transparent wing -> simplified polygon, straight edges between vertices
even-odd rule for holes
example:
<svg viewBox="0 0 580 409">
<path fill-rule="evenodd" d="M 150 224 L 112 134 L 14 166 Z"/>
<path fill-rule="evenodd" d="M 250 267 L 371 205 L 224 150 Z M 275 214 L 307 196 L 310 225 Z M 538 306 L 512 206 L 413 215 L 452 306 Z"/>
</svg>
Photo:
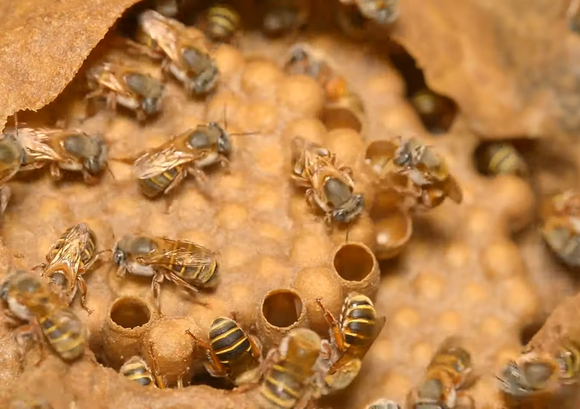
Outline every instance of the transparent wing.
<svg viewBox="0 0 580 409">
<path fill-rule="evenodd" d="M 21 145 L 26 149 L 27 159 L 27 163 L 32 163 L 38 161 L 61 161 L 65 159 L 50 146 L 52 141 L 59 136 L 62 132 L 61 130 L 48 129 L 44 128 L 20 128 L 19 126 L 17 136 L 15 132 L 14 134 Z"/>
<path fill-rule="evenodd" d="M 199 156 L 198 154 L 186 152 L 176 149 L 171 143 L 163 149 L 147 153 L 135 161 L 134 166 L 134 175 L 139 179 L 147 179 L 153 177 L 176 167 L 196 160 Z"/>
<path fill-rule="evenodd" d="M 171 250 L 167 250 L 160 253 L 137 258 L 137 261 L 145 265 L 165 265 L 172 264 L 189 267 L 197 267 L 206 265 L 211 263 L 215 257 L 215 254 L 209 250 L 201 246 L 196 245 L 194 248 L 184 249 L 186 248 L 179 248 Z"/>
</svg>

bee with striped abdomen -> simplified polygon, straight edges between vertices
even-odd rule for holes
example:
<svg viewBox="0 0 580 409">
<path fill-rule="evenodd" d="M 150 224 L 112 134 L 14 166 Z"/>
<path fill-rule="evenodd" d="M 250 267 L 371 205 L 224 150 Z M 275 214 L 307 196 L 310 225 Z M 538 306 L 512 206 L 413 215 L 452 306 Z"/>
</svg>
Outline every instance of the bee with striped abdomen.
<svg viewBox="0 0 580 409">
<path fill-rule="evenodd" d="M 86 183 L 92 184 L 96 182 L 96 175 L 102 172 L 107 167 L 108 149 L 104 138 L 100 135 L 91 135 L 79 130 L 71 129 L 19 127 L 17 131 L 11 129 L 10 134 L 14 136 L 18 142 L 25 150 L 25 160 L 19 171 L 28 171 L 49 166 L 52 178 L 57 181 L 63 178 L 62 170 L 81 173 Z"/>
<path fill-rule="evenodd" d="M 188 330 L 187 333 L 194 338 L 199 345 L 205 349 L 209 362 L 204 364 L 208 372 L 215 377 L 227 377 L 237 386 L 253 381 L 254 378 L 252 374 L 259 364 L 261 359 L 261 349 L 259 341 L 251 335 L 247 334 L 234 319 L 226 317 L 216 317 L 212 322 L 208 334 L 209 343 L 200 339 Z"/>
<path fill-rule="evenodd" d="M 95 234 L 86 223 L 82 222 L 66 230 L 63 234 L 50 249 L 46 256 L 47 263 L 43 263 L 37 266 L 42 268 L 42 275 L 47 276 L 59 287 L 65 291 L 71 303 L 74 298 L 78 289 L 81 293 L 81 305 L 89 314 L 92 312 L 86 305 L 87 285 L 82 276 L 90 269 L 103 253 L 109 251 L 96 252 L 97 239 Z"/>
<path fill-rule="evenodd" d="M 150 198 L 156 197 L 162 194 L 167 194 L 182 182 L 188 174 L 194 176 L 199 184 L 205 187 L 206 183 L 206 176 L 202 169 L 208 166 L 218 163 L 226 169 L 229 164 L 228 158 L 232 150 L 230 136 L 219 124 L 212 122 L 206 125 L 199 125 L 194 129 L 189 130 L 173 138 L 167 142 L 139 157 L 133 164 L 134 174 L 138 180 L 144 195 Z"/>
<path fill-rule="evenodd" d="M 476 150 L 478 166 L 485 175 L 514 175 L 526 178 L 529 174 L 529 169 L 523 157 L 512 144 L 504 142 L 493 142 L 495 143 L 484 144 Z"/>
<path fill-rule="evenodd" d="M 26 156 L 25 151 L 15 137 L 11 135 L 4 134 L 0 140 L 0 215 L 2 215 L 5 211 L 11 196 L 11 190 L 6 183 L 16 175 L 20 169 L 21 165 L 26 162 Z"/>
<path fill-rule="evenodd" d="M 295 137 L 292 141 L 291 149 L 292 155 L 292 165 L 293 171 L 291 176 L 297 186 L 306 187 L 306 200 L 311 207 L 317 207 L 324 211 L 326 226 L 331 227 L 332 220 L 341 223 L 349 223 L 361 214 L 365 206 L 365 199 L 363 194 L 354 192 L 356 187 L 353 179 L 352 170 L 347 166 L 337 167 L 335 155 L 322 146 L 307 141 L 301 137 Z"/>
<path fill-rule="evenodd" d="M 145 10 L 138 18 L 139 29 L 138 40 L 142 45 L 133 45 L 145 54 L 157 59 L 163 60 L 162 70 L 166 75 L 170 74 L 183 84 L 187 93 L 191 95 L 201 95 L 212 91 L 216 86 L 218 78 L 218 70 L 214 60 L 209 54 L 205 36 L 199 31 L 191 27 L 187 27 L 177 20 L 164 16 L 153 10 Z"/>
<path fill-rule="evenodd" d="M 315 379 L 319 371 L 318 365 L 322 340 L 313 330 L 305 328 L 298 328 L 290 331 L 281 342 L 279 347 L 271 350 L 263 363 L 266 369 L 259 390 L 260 407 L 270 409 L 281 409 L 285 408 L 304 409 L 316 393 L 317 386 Z"/>
<path fill-rule="evenodd" d="M 194 292 L 198 292 L 198 288 L 209 289 L 215 287 L 218 283 L 216 254 L 202 246 L 186 240 L 173 240 L 163 237 L 151 237 L 127 235 L 116 243 L 113 252 L 114 263 L 118 266 L 117 274 L 122 277 L 126 273 L 138 276 L 152 277 L 152 291 L 158 309 L 160 312 L 160 284 L 166 279 Z"/>
<path fill-rule="evenodd" d="M 503 369 L 501 374 L 498 378 L 500 382 L 499 387 L 504 393 L 517 399 L 533 396 L 544 393 L 552 393 L 563 386 L 577 383 L 580 376 L 580 344 L 570 339 L 564 339 L 556 349 L 555 353 L 531 351 L 525 352 L 517 360 L 509 362 Z"/>
<path fill-rule="evenodd" d="M 580 192 L 570 189 L 551 197 L 542 205 L 542 222 L 541 231 L 544 239 L 548 246 L 560 260 L 570 267 L 580 266 Z"/>
<path fill-rule="evenodd" d="M 0 298 L 6 302 L 13 318 L 21 322 L 26 322 L 30 324 L 19 328 L 14 332 L 18 343 L 21 347 L 24 337 L 31 336 L 39 341 L 41 333 L 51 346 L 63 360 L 70 361 L 84 355 L 86 341 L 85 333 L 81 322 L 74 312 L 63 303 L 55 293 L 51 292 L 47 286 L 36 277 L 20 270 L 15 274 L 9 276 L 0 288 Z"/>
<path fill-rule="evenodd" d="M 386 317 L 378 317 L 372 301 L 367 296 L 356 293 L 350 293 L 344 301 L 341 315 L 338 322 L 331 312 L 325 308 L 320 298 L 316 301 L 324 313 L 325 318 L 331 327 L 330 332 L 331 337 L 330 350 L 330 367 L 324 380 L 326 385 L 326 393 L 346 388 L 356 377 L 362 365 L 362 361 L 384 326 Z"/>
<path fill-rule="evenodd" d="M 456 110 L 455 105 L 452 100 L 444 96 L 435 93 L 428 89 L 422 89 L 414 94 L 411 98 L 411 104 L 419 115 L 422 122 L 429 132 L 437 134 L 444 133 L 450 127 L 455 116 Z"/>
<path fill-rule="evenodd" d="M 143 121 L 161 111 L 162 101 L 166 93 L 166 87 L 160 80 L 138 70 L 138 68 L 127 66 L 117 62 L 104 61 L 89 68 L 86 73 L 87 82 L 92 91 L 84 98 L 105 97 L 110 110 L 115 111 L 118 104 L 135 112 L 138 120 Z"/>
<path fill-rule="evenodd" d="M 437 350 L 427 368 L 422 382 L 408 394 L 407 399 L 408 407 L 414 409 L 432 409 L 447 408 L 452 409 L 456 408 L 469 409 L 476 408 L 473 399 L 465 393 L 464 389 L 469 386 L 472 379 L 472 363 L 471 354 L 465 349 L 459 345 L 459 340 L 455 338 L 447 338 Z"/>
<path fill-rule="evenodd" d="M 206 13 L 203 24 L 205 33 L 212 41 L 221 42 L 229 42 L 239 32 L 241 25 L 241 18 L 237 11 L 231 6 L 224 4 L 218 4 L 209 8 Z"/>
<path fill-rule="evenodd" d="M 123 364 L 119 371 L 120 374 L 130 380 L 138 383 L 143 386 L 152 386 L 157 387 L 155 378 L 147 364 L 144 359 L 138 356 L 133 356 Z"/>
</svg>

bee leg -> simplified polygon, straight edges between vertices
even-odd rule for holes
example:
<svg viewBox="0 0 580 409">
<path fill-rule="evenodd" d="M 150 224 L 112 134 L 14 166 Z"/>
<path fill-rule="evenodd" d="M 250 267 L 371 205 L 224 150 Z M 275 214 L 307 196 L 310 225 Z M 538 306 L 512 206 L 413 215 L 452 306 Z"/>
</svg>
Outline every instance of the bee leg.
<svg viewBox="0 0 580 409">
<path fill-rule="evenodd" d="M 292 175 L 291 173 L 291 178 L 295 183 L 297 186 L 306 187 L 311 187 L 311 184 L 309 180 L 299 175 L 293 173 Z"/>
<path fill-rule="evenodd" d="M 107 106 L 109 113 L 110 114 L 111 114 L 109 119 L 112 120 L 117 110 L 117 101 L 116 94 L 112 92 L 111 92 L 107 94 L 106 99 Z"/>
<path fill-rule="evenodd" d="M 244 383 L 237 386 L 232 390 L 232 393 L 245 393 L 261 385 L 256 381 L 257 382 L 244 382 Z"/>
<path fill-rule="evenodd" d="M 345 350 L 345 345 L 344 336 L 340 327 L 340 325 L 333 315 L 322 303 L 321 298 L 317 298 L 316 302 L 322 310 L 324 314 L 324 318 L 331 327 L 332 334 L 335 341 L 337 347 L 341 352 Z"/>
<path fill-rule="evenodd" d="M 6 185 L 5 185 L 0 188 L 0 215 L 4 214 L 11 196 L 11 189 Z"/>
<path fill-rule="evenodd" d="M 219 159 L 219 163 L 222 168 L 226 173 L 230 173 L 230 163 L 228 159 L 228 158 L 223 155 L 220 155 L 218 161 Z"/>
<path fill-rule="evenodd" d="M 190 166 L 188 169 L 188 173 L 194 178 L 200 187 L 203 191 L 207 191 L 207 187 L 208 183 L 207 178 L 204 171 L 194 166 Z"/>
<path fill-rule="evenodd" d="M 305 195 L 307 203 L 309 206 L 315 209 L 318 208 L 318 205 L 316 197 L 316 193 L 314 189 L 310 188 L 306 191 Z"/>
<path fill-rule="evenodd" d="M 140 122 L 145 122 L 147 119 L 147 115 L 142 109 L 138 109 L 136 112 L 137 121 Z"/>
<path fill-rule="evenodd" d="M 338 170 L 346 176 L 351 180 L 353 180 L 353 169 L 347 166 L 343 166 L 338 168 Z"/>
<path fill-rule="evenodd" d="M 53 162 L 50 166 L 50 173 L 53 180 L 58 182 L 58 181 L 62 180 L 63 175 L 61 170 L 57 162 Z"/>
<path fill-rule="evenodd" d="M 194 334 L 188 329 L 186 329 L 185 333 L 193 338 L 198 345 L 205 350 L 209 362 L 204 362 L 204 366 L 210 375 L 214 377 L 223 377 L 227 375 L 227 370 L 224 365 L 220 362 L 212 348 L 210 344 L 206 341 L 200 338 Z"/>
<path fill-rule="evenodd" d="M 82 308 L 86 310 L 89 315 L 92 314 L 92 310 L 87 307 L 86 304 L 87 286 L 85 281 L 81 276 L 77 276 L 77 286 L 81 293 L 81 304 Z"/>
<path fill-rule="evenodd" d="M 160 297 L 161 285 L 162 281 L 163 283 L 164 277 L 163 273 L 156 272 L 156 273 L 152 281 L 152 287 L 151 289 L 153 293 L 153 297 L 155 301 L 157 310 L 161 317 L 161 302 Z"/>
<path fill-rule="evenodd" d="M 97 183 L 99 179 L 89 173 L 85 170 L 83 168 L 82 172 L 83 178 L 86 184 L 93 185 Z"/>
<path fill-rule="evenodd" d="M 46 274 L 45 270 L 47 266 L 47 264 L 45 263 L 39 263 L 31 268 L 32 270 L 36 270 L 39 268 L 43 269 L 42 270 L 40 273 L 40 274 L 42 277 L 46 276 Z"/>
<path fill-rule="evenodd" d="M 33 320 L 28 324 L 19 327 L 14 330 L 14 338 L 17 344 L 17 352 L 19 356 L 20 363 L 23 364 L 26 353 L 28 341 L 31 339 L 34 340 L 38 340 L 38 327 L 34 325 Z M 41 348 L 42 348 L 42 343 L 38 342 Z"/>
<path fill-rule="evenodd" d="M 261 349 L 261 345 L 258 339 L 255 337 L 251 335 L 247 335 L 251 347 L 252 355 L 255 359 L 260 359 L 262 354 Z"/>
</svg>

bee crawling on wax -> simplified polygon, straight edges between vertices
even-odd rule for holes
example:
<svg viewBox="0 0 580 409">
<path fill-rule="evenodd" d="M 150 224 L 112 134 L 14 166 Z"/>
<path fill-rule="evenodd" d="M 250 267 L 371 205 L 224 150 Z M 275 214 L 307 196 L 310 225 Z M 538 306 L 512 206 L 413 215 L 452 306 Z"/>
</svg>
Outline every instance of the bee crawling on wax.
<svg viewBox="0 0 580 409">
<path fill-rule="evenodd" d="M 214 60 L 209 54 L 206 43 L 206 39 L 203 33 L 191 27 L 187 27 L 177 20 L 166 17 L 153 10 L 147 10 L 140 14 L 138 19 L 139 31 L 137 38 L 140 44 L 132 44 L 134 48 L 149 56 L 163 61 L 162 70 L 166 75 L 170 74 L 183 84 L 187 93 L 191 95 L 201 95 L 206 94 L 215 88 L 218 78 L 218 70 Z"/>
<path fill-rule="evenodd" d="M 4 134 L 0 139 L 0 215 L 4 214 L 11 196 L 11 190 L 6 183 L 16 175 L 20 169 L 22 164 L 26 162 L 26 154 L 20 143 L 18 141 L 15 136 Z"/>
<path fill-rule="evenodd" d="M 324 378 L 324 394 L 346 388 L 356 377 L 360 370 L 364 357 L 380 333 L 385 323 L 385 317 L 378 317 L 372 301 L 367 296 L 356 293 L 350 293 L 344 301 L 341 315 L 338 322 L 331 312 L 324 307 L 320 298 L 316 300 L 330 326 L 331 343 L 325 346 L 328 360 L 330 365 L 327 373 Z"/>
<path fill-rule="evenodd" d="M 232 7 L 226 4 L 217 4 L 212 6 L 206 11 L 202 21 L 203 32 L 214 42 L 230 42 L 240 32 L 241 26 L 241 18 L 237 11 Z"/>
<path fill-rule="evenodd" d="M 471 354 L 461 346 L 458 338 L 450 337 L 445 340 L 435 353 L 425 372 L 423 379 L 419 385 L 410 391 L 407 397 L 407 404 L 410 409 L 475 409 L 475 404 L 471 396 L 465 393 L 465 389 L 470 386 L 474 379 Z"/>
<path fill-rule="evenodd" d="M 138 70 L 138 68 L 125 65 L 118 62 L 104 61 L 89 68 L 86 73 L 87 81 L 91 92 L 84 98 L 105 97 L 110 110 L 115 111 L 117 104 L 135 112 L 138 120 L 143 121 L 161 111 L 163 99 L 166 93 L 166 87 L 160 80 Z"/>
<path fill-rule="evenodd" d="M 196 336 L 188 330 L 186 332 L 195 339 L 195 341 L 205 349 L 209 362 L 203 363 L 207 370 L 213 377 L 227 377 L 237 386 L 249 383 L 254 382 L 256 377 L 256 371 L 261 361 L 261 345 L 258 339 L 253 336 L 246 333 L 234 319 L 226 317 L 216 317 L 212 322 L 208 334 L 209 342 L 204 341 Z"/>
<path fill-rule="evenodd" d="M 63 177 L 63 170 L 82 173 L 85 183 L 94 184 L 97 180 L 97 176 L 107 167 L 108 149 L 104 137 L 100 135 L 91 135 L 77 129 L 39 128 L 23 127 L 19 126 L 17 130 L 13 129 L 5 132 L 13 136 L 25 151 L 25 162 L 20 166 L 20 171 L 28 171 L 49 166 L 52 178 L 56 181 L 60 181 Z"/>
<path fill-rule="evenodd" d="M 186 240 L 174 240 L 162 237 L 153 237 L 126 235 L 117 242 L 113 250 L 114 263 L 118 266 L 117 275 L 121 277 L 126 273 L 138 276 L 152 277 L 152 291 L 158 310 L 161 311 L 161 302 L 160 297 L 161 283 L 166 279 L 193 292 L 198 292 L 198 288 L 209 289 L 215 287 L 218 283 L 216 254 L 202 246 Z"/>
<path fill-rule="evenodd" d="M 18 271 L 9 275 L 0 287 L 0 297 L 6 304 L 8 308 L 6 315 L 15 323 L 27 323 L 16 329 L 14 333 L 20 352 L 21 360 L 24 356 L 23 349 L 25 339 L 31 337 L 38 342 L 43 336 L 63 361 L 71 361 L 78 358 L 84 354 L 86 341 L 86 335 L 82 323 L 73 311 L 37 277 L 24 271 Z"/>
<path fill-rule="evenodd" d="M 345 166 L 337 167 L 335 155 L 322 146 L 307 141 L 301 137 L 294 137 L 291 147 L 293 172 L 291 176 L 297 186 L 306 187 L 306 200 L 311 207 L 317 207 L 325 212 L 325 224 L 330 227 L 333 220 L 340 223 L 349 223 L 361 214 L 365 206 L 365 199 L 363 193 L 355 193 L 355 184 L 351 169 Z"/>
<path fill-rule="evenodd" d="M 42 268 L 41 276 L 48 276 L 51 280 L 55 284 L 65 292 L 70 303 L 74 298 L 78 289 L 81 293 L 81 305 L 89 314 L 93 312 L 86 305 L 87 285 L 82 276 L 89 271 L 102 254 L 111 251 L 107 250 L 96 252 L 97 243 L 97 239 L 95 234 L 86 223 L 82 222 L 66 230 L 63 234 L 50 249 L 46 256 L 47 263 L 43 263 L 36 266 Z"/>
<path fill-rule="evenodd" d="M 555 353 L 528 351 L 521 355 L 517 360 L 509 362 L 503 369 L 499 379 L 499 388 L 506 394 L 518 399 L 532 397 L 544 393 L 553 393 L 562 386 L 576 384 L 580 376 L 580 344 L 570 339 L 563 339 L 557 347 Z"/>
<path fill-rule="evenodd" d="M 282 340 L 279 347 L 271 349 L 261 366 L 264 374 L 258 392 L 258 397 L 261 408 L 276 409 L 290 408 L 297 409 L 304 409 L 311 401 L 317 397 L 318 389 L 317 379 L 322 369 L 320 365 L 320 355 L 322 340 L 314 331 L 306 328 L 297 328 L 291 330 Z"/>
</svg>

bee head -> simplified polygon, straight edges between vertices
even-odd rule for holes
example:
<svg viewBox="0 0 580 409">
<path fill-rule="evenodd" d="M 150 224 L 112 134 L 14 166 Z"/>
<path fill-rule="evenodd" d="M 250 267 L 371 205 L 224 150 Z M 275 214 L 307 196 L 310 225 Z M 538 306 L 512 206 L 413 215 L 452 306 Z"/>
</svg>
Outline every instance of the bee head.
<svg viewBox="0 0 580 409">
<path fill-rule="evenodd" d="M 126 260 L 127 256 L 124 250 L 123 250 L 117 245 L 116 244 L 113 250 L 113 260 L 116 265 L 122 265 Z"/>
<path fill-rule="evenodd" d="M 7 280 L 3 282 L 0 287 L 0 299 L 6 301 L 7 301 L 8 297 L 9 287 L 10 289 L 10 280 Z"/>
<path fill-rule="evenodd" d="M 505 366 L 499 378 L 500 382 L 499 388 L 506 394 L 516 397 L 525 397 L 538 390 L 543 388 L 555 372 L 555 368 L 545 362 L 537 361 L 527 362 L 521 365 L 513 361 Z"/>
<path fill-rule="evenodd" d="M 333 219 L 340 223 L 347 223 L 353 220 L 361 213 L 365 206 L 365 199 L 363 194 L 353 194 L 341 207 L 333 211 L 332 214 Z"/>
<path fill-rule="evenodd" d="M 155 97 L 147 97 L 143 99 L 141 106 L 143 110 L 147 115 L 151 115 L 155 114 L 160 111 L 161 107 L 161 100 L 162 99 L 157 96 L 153 96 Z"/>
<path fill-rule="evenodd" d="M 212 121 L 208 126 L 217 128 L 219 131 L 219 135 L 217 141 L 217 145 L 218 153 L 227 156 L 231 155 L 232 149 L 231 138 L 227 131 L 218 124 Z"/>
</svg>

